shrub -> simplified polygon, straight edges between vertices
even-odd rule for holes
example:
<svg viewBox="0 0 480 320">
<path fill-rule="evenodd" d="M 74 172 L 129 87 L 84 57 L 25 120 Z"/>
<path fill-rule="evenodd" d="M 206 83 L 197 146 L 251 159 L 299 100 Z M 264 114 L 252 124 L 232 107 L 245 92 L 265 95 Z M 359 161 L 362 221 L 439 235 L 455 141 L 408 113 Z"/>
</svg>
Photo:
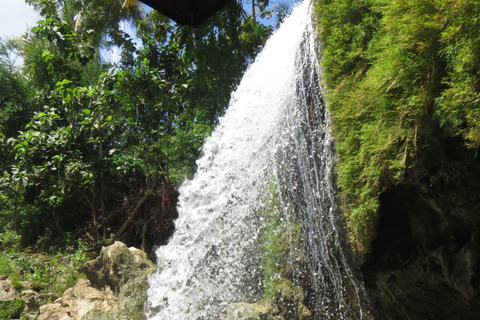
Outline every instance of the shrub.
<svg viewBox="0 0 480 320">
<path fill-rule="evenodd" d="M 17 298 L 17 299 L 10 301 L 0 301 L 0 319 L 6 319 L 4 320 L 15 319 L 19 319 L 25 307 L 22 299 L 21 298 Z"/>
</svg>

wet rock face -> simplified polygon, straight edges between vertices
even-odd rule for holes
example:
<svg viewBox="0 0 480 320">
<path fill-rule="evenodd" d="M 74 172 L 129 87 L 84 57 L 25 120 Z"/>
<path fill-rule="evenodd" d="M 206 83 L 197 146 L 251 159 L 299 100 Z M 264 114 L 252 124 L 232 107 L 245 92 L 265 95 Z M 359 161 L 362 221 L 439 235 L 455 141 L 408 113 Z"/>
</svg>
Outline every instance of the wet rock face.
<svg viewBox="0 0 480 320">
<path fill-rule="evenodd" d="M 459 174 L 457 179 L 434 184 L 426 180 L 386 190 L 381 196 L 380 218 L 378 228 L 378 234 L 367 262 L 362 267 L 366 287 L 376 319 L 428 320 L 478 319 L 480 312 L 480 188 L 478 182 L 467 175 L 467 173 L 474 175 L 477 170 L 466 170 L 463 174 Z"/>
<path fill-rule="evenodd" d="M 312 314 L 308 308 L 304 305 L 304 295 L 301 289 L 288 280 L 282 278 L 275 288 L 275 296 L 272 298 L 264 302 L 254 303 L 234 303 L 228 306 L 226 319 L 229 320 L 313 320 Z"/>
</svg>

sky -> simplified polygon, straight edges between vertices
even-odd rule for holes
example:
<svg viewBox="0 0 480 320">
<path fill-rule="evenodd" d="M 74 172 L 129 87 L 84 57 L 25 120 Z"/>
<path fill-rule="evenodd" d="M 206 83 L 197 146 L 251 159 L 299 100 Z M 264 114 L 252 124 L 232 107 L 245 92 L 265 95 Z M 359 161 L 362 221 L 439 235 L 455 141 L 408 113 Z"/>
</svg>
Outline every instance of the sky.
<svg viewBox="0 0 480 320">
<path fill-rule="evenodd" d="M 37 21 L 41 19 L 40 15 L 30 6 L 24 2 L 26 0 L 1 0 L 2 4 L 2 10 L 0 10 L 0 37 L 17 37 L 21 36 L 26 32 L 27 28 L 35 26 Z M 109 61 L 118 61 L 120 51 L 115 49 L 107 54 Z M 270 0 L 271 4 L 276 4 L 281 1 L 288 2 L 292 7 L 295 0 Z M 249 10 L 249 5 L 246 5 L 247 12 L 252 10 Z"/>
<path fill-rule="evenodd" d="M 37 21 L 41 19 L 39 14 L 29 5 L 25 4 L 25 0 L 1 0 L 2 4 L 2 8 L 0 11 L 0 37 L 18 37 L 24 34 L 28 27 L 35 26 Z"/>
</svg>

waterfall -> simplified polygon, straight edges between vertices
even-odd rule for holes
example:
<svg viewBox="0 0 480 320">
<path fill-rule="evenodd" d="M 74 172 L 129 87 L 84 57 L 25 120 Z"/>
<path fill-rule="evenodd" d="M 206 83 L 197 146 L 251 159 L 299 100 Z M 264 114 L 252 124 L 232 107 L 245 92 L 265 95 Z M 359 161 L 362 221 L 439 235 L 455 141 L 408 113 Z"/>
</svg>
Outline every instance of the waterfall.
<svg viewBox="0 0 480 320">
<path fill-rule="evenodd" d="M 206 139 L 195 177 L 181 186 L 176 231 L 168 244 L 157 249 L 158 272 L 149 278 L 147 317 L 155 320 L 226 319 L 225 310 L 230 304 L 238 302 L 251 302 L 261 299 L 265 288 L 263 239 L 265 218 L 261 213 L 265 208 L 270 184 L 275 183 L 280 205 L 278 216 L 287 224 L 291 221 L 300 221 L 304 264 L 293 271 L 293 277 L 306 289 L 306 302 L 316 319 L 363 319 L 361 304 L 364 299 L 363 288 L 348 265 L 339 226 L 339 215 L 335 205 L 334 154 L 329 118 L 322 99 L 321 74 L 317 57 L 317 47 L 311 17 L 311 5 L 305 0 L 268 41 L 265 47 L 245 74 L 237 90 L 233 93 L 229 107 L 212 136 Z"/>
</svg>

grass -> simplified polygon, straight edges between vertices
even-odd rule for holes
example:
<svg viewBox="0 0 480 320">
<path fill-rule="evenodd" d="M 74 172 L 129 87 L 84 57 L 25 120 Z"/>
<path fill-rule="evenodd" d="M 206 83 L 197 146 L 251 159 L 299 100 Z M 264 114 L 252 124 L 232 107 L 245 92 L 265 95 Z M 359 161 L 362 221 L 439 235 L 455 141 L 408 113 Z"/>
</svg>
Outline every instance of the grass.
<svg viewBox="0 0 480 320">
<path fill-rule="evenodd" d="M 87 248 L 85 244 L 78 240 L 74 245 L 69 245 L 63 248 L 52 248 L 47 252 L 32 252 L 28 249 L 20 251 L 18 243 L 13 240 L 19 241 L 20 237 L 15 237 L 11 234 L 6 237 L 0 237 L 0 248 L 4 248 L 0 255 L 0 275 L 7 275 L 13 286 L 19 291 L 33 288 L 36 292 L 55 293 L 60 296 L 69 288 L 73 287 L 81 278 L 85 278 L 85 275 L 80 271 L 80 267 L 87 261 L 93 258 L 87 254 Z M 24 304 L 21 297 L 12 301 L 4 302 L 0 302 L 0 319 L 19 319 L 24 308 Z M 8 242 L 1 242 L 2 239 L 8 239 Z"/>
<path fill-rule="evenodd" d="M 80 271 L 80 267 L 87 261 L 93 258 L 87 254 L 87 248 L 85 244 L 78 240 L 75 244 L 61 248 L 52 248 L 47 252 L 33 252 L 29 249 L 21 250 L 15 245 L 6 250 L 4 243 L 0 242 L 0 247 L 5 249 L 0 254 L 0 275 L 7 275 L 10 279 L 13 286 L 20 290 L 24 289 L 26 282 L 38 292 L 50 292 L 62 295 L 65 290 L 75 285 L 78 279 L 86 277 Z"/>
</svg>

